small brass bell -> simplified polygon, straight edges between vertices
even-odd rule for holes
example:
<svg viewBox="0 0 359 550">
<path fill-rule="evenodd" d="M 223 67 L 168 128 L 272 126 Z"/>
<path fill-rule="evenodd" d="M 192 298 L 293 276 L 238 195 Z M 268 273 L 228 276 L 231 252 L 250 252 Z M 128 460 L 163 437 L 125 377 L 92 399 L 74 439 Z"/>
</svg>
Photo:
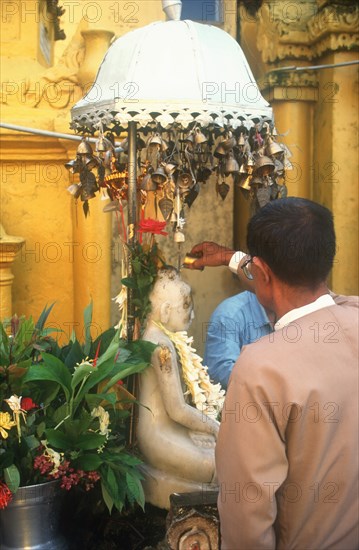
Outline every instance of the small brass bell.
<svg viewBox="0 0 359 550">
<path fill-rule="evenodd" d="M 182 193 L 190 188 L 192 184 L 192 177 L 190 173 L 188 172 L 182 172 L 179 176 L 177 182 L 180 189 Z"/>
<path fill-rule="evenodd" d="M 177 165 L 172 163 L 167 163 L 169 164 L 165 164 L 164 167 L 165 172 L 168 176 L 173 175 L 177 167 Z"/>
<path fill-rule="evenodd" d="M 162 145 L 162 139 L 159 133 L 156 133 L 152 136 L 151 136 L 148 142 L 148 145 Z"/>
<path fill-rule="evenodd" d="M 152 181 L 156 184 L 158 185 L 162 185 L 167 179 L 164 168 L 161 166 L 159 166 L 156 171 L 151 174 Z"/>
<path fill-rule="evenodd" d="M 227 151 L 223 146 L 221 141 L 217 146 L 214 152 L 214 156 L 218 158 L 220 158 L 226 155 L 227 153 Z"/>
<path fill-rule="evenodd" d="M 241 175 L 239 180 L 238 184 L 241 188 L 246 190 L 249 191 L 251 190 L 251 181 L 252 177 L 249 175 Z"/>
<path fill-rule="evenodd" d="M 275 167 L 274 163 L 269 157 L 265 156 L 261 156 L 256 160 L 255 165 L 255 171 L 256 175 L 261 176 L 265 176 L 269 175 L 273 172 Z"/>
<path fill-rule="evenodd" d="M 80 143 L 77 149 L 77 154 L 80 155 L 92 155 L 93 153 L 92 148 L 89 142 L 83 138 Z"/>
<path fill-rule="evenodd" d="M 88 170 L 92 170 L 93 169 L 99 165 L 99 162 L 95 157 L 88 155 L 84 156 L 83 155 L 82 161 Z"/>
<path fill-rule="evenodd" d="M 244 146 L 245 144 L 245 139 L 243 133 L 241 133 L 238 140 L 238 145 L 240 146 Z"/>
<path fill-rule="evenodd" d="M 266 147 L 265 151 L 268 156 L 274 156 L 283 154 L 283 150 L 281 146 L 270 137 L 269 137 L 267 141 Z"/>
<path fill-rule="evenodd" d="M 198 145 L 204 143 L 208 141 L 206 136 L 201 132 L 200 128 L 196 128 L 194 135 L 194 141 L 196 145 Z"/>
<path fill-rule="evenodd" d="M 103 136 L 100 136 L 97 141 L 96 144 L 96 151 L 100 153 L 104 153 L 112 149 L 114 147 L 113 146 L 110 140 L 109 140 Z"/>
<path fill-rule="evenodd" d="M 228 154 L 226 159 L 224 171 L 226 175 L 227 175 L 239 172 L 239 165 L 237 161 L 234 157 L 233 150 L 230 150 Z"/>
<path fill-rule="evenodd" d="M 220 143 L 224 149 L 228 152 L 230 150 L 236 145 L 236 141 L 231 131 L 228 132 L 227 131 L 224 138 Z"/>
<path fill-rule="evenodd" d="M 71 160 L 66 163 L 65 162 L 65 166 L 72 174 L 80 172 L 80 170 L 81 166 L 79 161 L 77 158 Z"/>
<path fill-rule="evenodd" d="M 147 173 L 143 178 L 141 184 L 141 189 L 144 191 L 156 191 L 157 189 L 157 185 L 153 180 L 150 173 Z"/>
</svg>

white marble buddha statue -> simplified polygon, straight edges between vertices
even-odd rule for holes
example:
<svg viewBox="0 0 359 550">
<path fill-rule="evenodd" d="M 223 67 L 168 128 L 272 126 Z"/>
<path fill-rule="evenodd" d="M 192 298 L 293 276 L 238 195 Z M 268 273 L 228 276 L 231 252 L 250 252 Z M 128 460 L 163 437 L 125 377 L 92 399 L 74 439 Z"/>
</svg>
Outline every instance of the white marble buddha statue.
<svg viewBox="0 0 359 550">
<path fill-rule="evenodd" d="M 171 333 L 187 330 L 194 316 L 190 286 L 181 280 L 175 269 L 160 270 L 150 298 L 152 309 L 148 319 L 143 338 L 158 345 L 152 356 L 152 365 L 140 375 L 139 388 L 139 398 L 140 404 L 137 431 L 137 441 L 145 463 L 144 469 L 145 473 L 144 490 L 147 501 L 156 506 L 169 509 L 169 494 L 176 492 L 190 492 L 215 488 L 215 466 L 214 449 L 219 427 L 219 422 L 205 414 L 187 402 L 184 395 L 184 386 L 181 366 L 173 343 L 162 327 Z"/>
</svg>

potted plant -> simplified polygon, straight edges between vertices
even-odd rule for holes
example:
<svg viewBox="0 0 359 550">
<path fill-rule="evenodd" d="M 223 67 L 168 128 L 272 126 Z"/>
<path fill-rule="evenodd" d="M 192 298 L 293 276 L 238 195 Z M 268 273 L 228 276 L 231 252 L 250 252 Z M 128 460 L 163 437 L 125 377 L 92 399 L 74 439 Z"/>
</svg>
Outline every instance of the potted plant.
<svg viewBox="0 0 359 550">
<path fill-rule="evenodd" d="M 154 346 L 144 341 L 127 342 L 121 339 L 117 330 L 109 329 L 92 341 L 90 333 L 92 310 L 92 304 L 85 311 L 85 341 L 81 344 L 73 334 L 65 345 L 60 346 L 51 335 L 57 330 L 45 325 L 52 307 L 45 308 L 36 324 L 32 319 L 14 317 L 7 322 L 0 323 L 0 508 L 2 517 L 12 508 L 19 488 L 36 487 L 50 483 L 66 490 L 81 486 L 86 491 L 100 483 L 102 498 L 110 512 L 114 505 L 120 512 L 127 502 L 145 505 L 139 466 L 141 461 L 126 449 L 125 436 L 125 421 L 129 414 L 128 405 L 134 399 L 126 390 L 123 383 L 129 375 L 143 371 L 148 365 Z M 2 531 L 9 522 L 4 520 Z"/>
</svg>

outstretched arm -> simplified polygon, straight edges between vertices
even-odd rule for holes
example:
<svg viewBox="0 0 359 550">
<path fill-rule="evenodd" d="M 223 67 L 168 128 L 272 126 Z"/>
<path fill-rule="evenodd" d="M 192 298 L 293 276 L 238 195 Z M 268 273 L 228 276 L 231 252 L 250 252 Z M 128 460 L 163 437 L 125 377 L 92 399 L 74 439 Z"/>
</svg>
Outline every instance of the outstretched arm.
<svg viewBox="0 0 359 550">
<path fill-rule="evenodd" d="M 237 260 L 238 266 L 236 273 L 243 287 L 247 290 L 254 292 L 254 287 L 253 282 L 248 279 L 244 274 L 240 266 L 244 261 L 244 253 L 232 249 L 209 241 L 205 241 L 194 246 L 190 252 L 191 256 L 196 257 L 195 261 L 188 265 L 186 265 L 189 269 L 202 270 L 206 267 L 229 266 L 231 261 Z"/>
</svg>

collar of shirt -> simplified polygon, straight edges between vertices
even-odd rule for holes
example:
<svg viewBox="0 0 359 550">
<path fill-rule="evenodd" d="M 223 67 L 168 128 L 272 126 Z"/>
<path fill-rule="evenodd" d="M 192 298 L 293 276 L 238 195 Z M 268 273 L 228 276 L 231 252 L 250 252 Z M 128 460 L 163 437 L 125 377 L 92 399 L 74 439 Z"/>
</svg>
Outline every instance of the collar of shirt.
<svg viewBox="0 0 359 550">
<path fill-rule="evenodd" d="M 317 299 L 313 302 L 304 306 L 294 309 L 288 312 L 284 315 L 276 322 L 274 326 L 274 330 L 276 331 L 281 329 L 295 320 L 300 318 L 308 314 L 326 307 L 331 306 L 336 304 L 332 297 L 328 294 L 324 294 Z"/>
</svg>

